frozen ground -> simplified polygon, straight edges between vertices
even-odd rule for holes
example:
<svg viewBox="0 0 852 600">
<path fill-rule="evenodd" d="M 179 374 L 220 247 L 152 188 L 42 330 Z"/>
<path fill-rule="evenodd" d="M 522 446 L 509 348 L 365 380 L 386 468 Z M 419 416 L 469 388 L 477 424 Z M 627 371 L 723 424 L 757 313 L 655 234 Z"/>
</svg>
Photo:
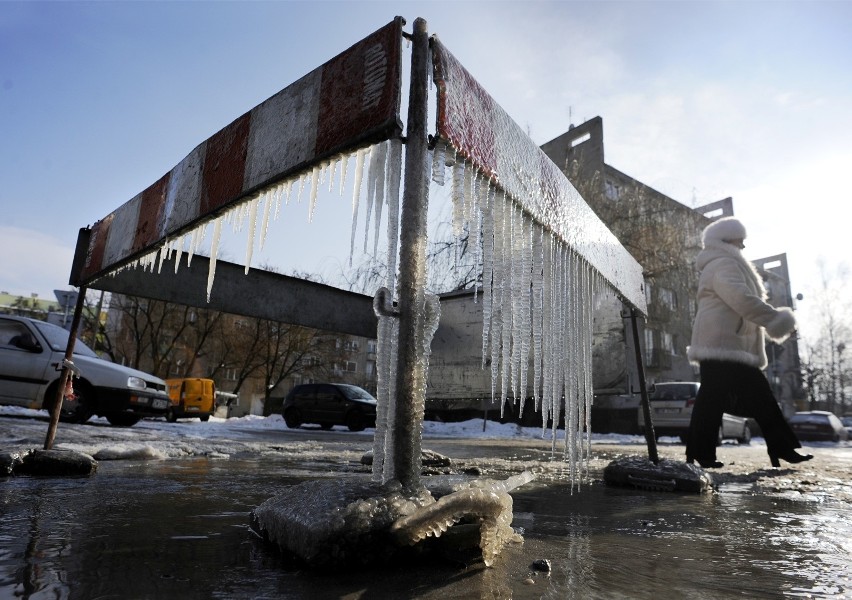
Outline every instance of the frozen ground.
<svg viewBox="0 0 852 600">
<path fill-rule="evenodd" d="M 267 417 L 251 416 L 230 419 L 212 418 L 206 423 L 196 419 L 181 420 L 176 423 L 147 419 L 129 428 L 112 427 L 104 419 L 96 418 L 84 425 L 60 424 L 54 447 L 85 452 L 100 460 L 149 460 L 196 457 L 223 459 L 252 456 L 285 457 L 296 471 L 353 471 L 361 469 L 360 460 L 371 448 L 373 430 L 355 434 L 340 426 L 330 431 L 307 428 L 290 430 L 279 415 Z M 805 442 L 803 451 L 816 455 L 813 461 L 793 466 L 782 463 L 782 469 L 770 469 L 763 438 L 754 438 L 749 446 L 727 441 L 716 453 L 725 466 L 710 472 L 717 483 L 730 489 L 746 486 L 756 493 L 767 493 L 806 500 L 851 502 L 852 496 L 852 442 L 830 443 Z M 566 465 L 562 454 L 563 432 L 558 430 L 556 441 L 551 440 L 551 431 L 487 421 L 484 430 L 481 418 L 458 423 L 424 422 L 422 447 L 451 457 L 457 469 L 477 468 L 484 474 L 508 474 L 534 468 L 547 478 L 562 479 L 566 478 Z M 0 406 L 0 450 L 42 447 L 47 429 L 47 412 Z M 592 434 L 590 459 L 585 470 L 586 479 L 601 479 L 603 470 L 612 460 L 628 455 L 648 456 L 644 436 L 609 434 Z M 684 460 L 684 446 L 675 438 L 662 437 L 657 444 L 659 456 L 667 459 Z"/>
</svg>

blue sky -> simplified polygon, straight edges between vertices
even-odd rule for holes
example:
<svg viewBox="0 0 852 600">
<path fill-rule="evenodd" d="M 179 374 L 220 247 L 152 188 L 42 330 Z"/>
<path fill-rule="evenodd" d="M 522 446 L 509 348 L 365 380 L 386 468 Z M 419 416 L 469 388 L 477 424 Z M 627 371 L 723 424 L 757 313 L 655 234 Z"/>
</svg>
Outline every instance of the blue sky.
<svg viewBox="0 0 852 600">
<path fill-rule="evenodd" d="M 852 160 L 852 2 L 642 2 L 330 2 L 0 2 L 0 205 L 5 216 L 0 224 L 0 291 L 51 298 L 54 288 L 66 288 L 78 228 L 93 224 L 159 178 L 213 132 L 400 14 L 411 24 L 418 15 L 516 121 L 541 145 L 590 117 L 603 116 L 607 163 L 690 206 L 733 196 L 735 212 L 750 229 L 745 256 L 755 258 L 787 252 L 794 293 L 804 293 L 798 316 L 808 320 L 807 303 L 819 285 L 817 262 L 823 258 L 831 270 L 849 255 L 848 226 L 839 216 L 852 199 L 844 176 Z M 338 235 L 348 238 L 348 212 Z"/>
</svg>

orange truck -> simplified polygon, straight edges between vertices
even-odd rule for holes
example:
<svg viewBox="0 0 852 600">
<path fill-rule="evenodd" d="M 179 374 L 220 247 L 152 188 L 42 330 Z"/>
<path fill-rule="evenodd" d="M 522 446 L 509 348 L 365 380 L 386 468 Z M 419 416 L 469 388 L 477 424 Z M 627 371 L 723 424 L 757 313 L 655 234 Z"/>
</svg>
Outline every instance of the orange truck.
<svg viewBox="0 0 852 600">
<path fill-rule="evenodd" d="M 168 422 L 174 422 L 179 418 L 199 418 L 206 422 L 216 409 L 215 393 L 215 385 L 213 379 L 195 378 L 175 378 L 166 380 L 167 388 L 171 403 L 166 416 Z"/>
</svg>

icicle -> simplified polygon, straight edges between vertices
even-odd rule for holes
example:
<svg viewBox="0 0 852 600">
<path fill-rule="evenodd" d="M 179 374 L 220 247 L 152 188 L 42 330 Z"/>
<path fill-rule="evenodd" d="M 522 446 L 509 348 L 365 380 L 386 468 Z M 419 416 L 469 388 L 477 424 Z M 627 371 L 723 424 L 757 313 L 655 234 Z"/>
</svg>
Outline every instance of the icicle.
<svg viewBox="0 0 852 600">
<path fill-rule="evenodd" d="M 489 344 L 492 313 L 492 286 L 494 251 L 494 221 L 493 210 L 494 188 L 489 184 L 486 191 L 486 197 L 483 203 L 482 218 L 482 278 L 483 298 L 482 302 L 483 324 L 482 351 L 482 368 L 485 367 Z"/>
<path fill-rule="evenodd" d="M 470 233 L 471 241 L 468 245 L 473 257 L 474 267 L 474 303 L 476 303 L 480 284 L 479 278 L 476 274 L 481 272 L 483 243 L 482 238 L 482 216 L 484 208 L 487 203 L 491 188 L 490 181 L 483 178 L 477 188 L 477 195 L 472 208 L 473 215 L 471 221 Z"/>
<path fill-rule="evenodd" d="M 261 227 L 261 235 L 258 248 L 263 249 L 268 231 L 270 212 L 271 214 L 271 207 L 274 201 L 273 198 L 280 188 L 280 186 L 276 186 L 276 187 L 268 191 L 263 195 L 264 203 L 264 208 Z"/>
<path fill-rule="evenodd" d="M 512 320 L 511 385 L 513 397 L 517 400 L 523 392 L 520 388 L 520 379 L 521 363 L 525 361 L 525 357 L 520 356 L 523 348 L 522 333 L 524 296 L 528 296 L 528 289 L 524 291 L 523 254 L 525 219 L 521 209 L 513 203 L 512 216 L 512 252 L 510 256 L 512 275 Z"/>
<path fill-rule="evenodd" d="M 380 158 L 380 149 L 377 147 L 375 151 L 371 151 L 370 160 L 367 177 L 367 192 L 365 212 L 365 219 L 363 251 L 366 253 L 368 248 L 368 242 L 373 206 L 375 198 L 377 185 L 376 180 L 378 173 Z"/>
<path fill-rule="evenodd" d="M 159 275 L 162 271 L 162 265 L 166 258 L 169 241 L 165 239 L 159 253 L 159 259 L 157 268 L 157 272 Z"/>
<path fill-rule="evenodd" d="M 432 169 L 432 180 L 437 184 L 441 186 L 445 186 L 445 176 L 446 160 L 445 155 L 447 148 L 446 143 L 439 139 L 438 140 L 433 150 Z"/>
<path fill-rule="evenodd" d="M 386 142 L 379 145 L 377 153 L 377 170 L 375 180 L 376 189 L 375 208 L 375 221 L 373 257 L 377 255 L 381 221 L 385 196 L 385 192 L 388 150 L 389 142 Z"/>
<path fill-rule="evenodd" d="M 184 236 L 176 246 L 174 271 L 176 275 L 177 274 L 179 267 L 183 249 L 185 238 Z"/>
<path fill-rule="evenodd" d="M 213 237 L 211 243 L 210 259 L 208 273 L 207 290 L 206 288 L 207 298 L 207 302 L 209 303 L 213 283 L 215 275 L 216 262 L 218 254 L 218 250 L 221 232 L 222 222 L 222 218 L 220 217 L 215 220 L 214 225 Z"/>
<path fill-rule="evenodd" d="M 511 257 L 513 249 L 512 244 L 512 221 L 513 203 L 508 197 L 503 195 L 503 241 L 502 245 L 503 253 L 501 268 L 503 275 L 503 280 L 501 294 L 501 358 L 500 362 L 501 370 L 501 400 L 504 404 L 508 399 L 510 391 L 509 386 L 509 376 L 511 369 L 511 354 L 512 346 L 511 333 L 515 315 L 512 312 L 512 280 Z M 501 417 L 505 414 L 501 405 Z"/>
<path fill-rule="evenodd" d="M 453 234 L 456 238 L 460 237 L 462 233 L 464 224 L 463 213 L 464 215 L 464 188 L 466 165 L 465 160 L 458 160 L 453 169 L 452 201 L 453 203 L 453 225 L 452 223 Z"/>
<path fill-rule="evenodd" d="M 495 196 L 492 206 L 494 232 L 493 237 L 492 282 L 492 314 L 490 335 L 491 355 L 491 384 L 492 402 L 494 401 L 497 383 L 498 379 L 502 379 L 500 373 L 500 360 L 502 353 L 502 299 L 504 275 L 503 266 L 504 252 L 503 241 L 504 237 L 503 230 L 504 225 L 503 216 L 505 201 L 502 192 Z M 501 412 L 502 410 L 502 396 L 501 398 Z"/>
<path fill-rule="evenodd" d="M 247 274 L 250 268 L 254 248 L 256 227 L 257 223 L 257 206 L 261 196 L 257 195 L 250 201 L 249 210 L 249 228 L 247 236 L 247 243 L 244 269 L 244 273 Z"/>
<path fill-rule="evenodd" d="M 522 234 L 522 254 L 516 260 L 520 258 L 522 279 L 520 287 L 521 292 L 520 299 L 521 312 L 520 317 L 521 346 L 520 357 L 520 406 L 519 415 L 523 415 L 524 404 L 528 396 L 527 391 L 527 383 L 531 336 L 531 298 L 532 244 L 533 222 L 528 218 L 524 218 Z"/>
<path fill-rule="evenodd" d="M 313 220 L 314 213 L 316 206 L 318 190 L 320 184 L 319 179 L 321 171 L 321 167 L 317 165 L 313 167 L 311 175 L 310 192 L 310 198 L 308 214 L 308 221 L 310 224 Z"/>
<path fill-rule="evenodd" d="M 351 267 L 354 253 L 354 249 L 357 225 L 358 210 L 365 158 L 369 149 L 358 149 L 356 156 L 356 168 L 352 204 L 352 219 L 351 238 L 349 262 Z"/>
<path fill-rule="evenodd" d="M 339 189 L 339 196 L 343 198 L 343 193 L 347 179 L 347 173 L 348 169 L 349 161 L 351 155 L 347 155 L 347 156 L 343 158 L 340 172 Z"/>
<path fill-rule="evenodd" d="M 341 161 L 339 156 L 333 161 L 329 161 L 328 166 L 328 181 L 329 183 L 328 192 L 331 193 L 333 192 L 334 182 L 334 177 L 338 164 Z"/>
<path fill-rule="evenodd" d="M 390 151 L 388 161 L 389 166 L 387 179 L 388 195 L 387 199 L 388 205 L 387 252 L 386 258 L 387 272 L 386 286 L 390 291 L 392 298 L 396 292 L 396 279 L 399 227 L 400 189 L 402 170 L 402 143 L 400 139 L 396 138 L 390 141 Z"/>
</svg>

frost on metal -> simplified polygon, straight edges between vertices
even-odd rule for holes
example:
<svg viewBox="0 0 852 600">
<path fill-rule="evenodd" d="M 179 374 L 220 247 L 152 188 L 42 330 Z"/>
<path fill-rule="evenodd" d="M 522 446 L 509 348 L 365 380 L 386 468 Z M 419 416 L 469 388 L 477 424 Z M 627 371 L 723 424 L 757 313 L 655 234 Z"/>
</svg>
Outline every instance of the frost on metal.
<svg viewBox="0 0 852 600">
<path fill-rule="evenodd" d="M 76 260 L 72 278 L 76 285 L 85 285 L 132 261 L 148 265 L 173 241 L 204 223 L 214 222 L 214 246 L 224 217 L 248 222 L 250 238 L 259 226 L 264 240 L 273 202 L 261 205 L 256 200 L 273 189 L 280 195 L 279 182 L 290 179 L 286 191 L 289 197 L 293 177 L 299 176 L 299 193 L 310 187 L 308 219 L 313 218 L 318 184 L 325 179 L 331 181 L 338 165 L 334 159 L 376 142 L 399 136 L 399 110 L 401 102 L 401 46 L 403 19 L 399 17 L 242 115 L 197 146 L 182 161 L 150 186 L 92 226 L 85 254 Z M 341 181 L 347 169 L 342 164 Z M 379 160 L 373 166 L 384 169 Z M 252 246 L 246 261 L 250 265 Z M 190 241 L 191 251 L 198 248 Z"/>
<path fill-rule="evenodd" d="M 175 273 L 179 268 L 184 253 L 188 265 L 207 237 L 208 229 L 212 229 L 210 244 L 210 259 L 206 294 L 209 300 L 215 278 L 220 239 L 224 227 L 230 226 L 236 234 L 247 229 L 247 241 L 243 263 L 247 273 L 255 250 L 262 250 L 272 223 L 277 219 L 282 205 L 287 205 L 293 200 L 299 200 L 305 192 L 309 198 L 306 220 L 310 222 L 317 205 L 319 188 L 327 185 L 331 192 L 338 184 L 341 194 L 347 183 L 346 176 L 350 162 L 355 164 L 352 219 L 353 244 L 359 216 L 358 206 L 365 171 L 367 175 L 368 193 L 375 211 L 373 227 L 365 227 L 363 244 L 368 247 L 372 228 L 375 248 L 377 244 L 383 207 L 387 207 L 388 223 L 388 242 L 386 264 L 395 266 L 398 249 L 398 220 L 400 196 L 400 167 L 402 156 L 402 145 L 399 139 L 393 139 L 334 157 L 314 166 L 311 170 L 300 173 L 262 189 L 215 217 L 198 225 L 178 236 L 166 238 L 148 253 L 113 271 L 110 275 L 114 275 L 126 269 L 137 268 L 159 272 L 164 261 L 175 256 Z M 395 270 L 390 270 L 386 284 L 393 289 L 395 285 Z M 335 172 L 340 172 L 339 180 L 334 177 Z"/>
<path fill-rule="evenodd" d="M 432 179 L 437 185 L 450 185 L 453 205 L 453 232 L 458 236 L 466 235 L 482 273 L 482 366 L 491 370 L 492 400 L 523 400 L 530 383 L 536 410 L 541 410 L 544 426 L 552 419 L 551 440 L 556 447 L 556 429 L 562 423 L 566 433 L 562 450 L 568 463 L 572 484 L 581 478 L 590 453 L 592 382 L 592 331 L 594 307 L 607 295 L 615 294 L 645 312 L 641 268 L 588 206 L 570 182 L 438 40 L 433 40 L 434 79 L 438 90 L 437 133 L 433 154 Z"/>
</svg>

